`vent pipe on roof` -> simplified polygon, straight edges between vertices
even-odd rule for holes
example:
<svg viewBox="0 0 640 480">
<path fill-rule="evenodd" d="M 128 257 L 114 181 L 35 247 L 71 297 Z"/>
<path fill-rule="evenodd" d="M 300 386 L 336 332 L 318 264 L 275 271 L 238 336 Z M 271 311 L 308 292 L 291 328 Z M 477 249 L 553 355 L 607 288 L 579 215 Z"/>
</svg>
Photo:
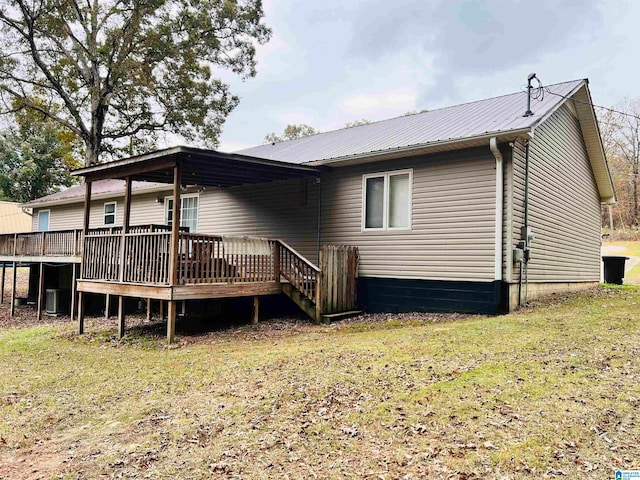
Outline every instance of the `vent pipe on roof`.
<svg viewBox="0 0 640 480">
<path fill-rule="evenodd" d="M 523 116 L 526 117 L 531 116 L 534 114 L 531 110 L 531 95 L 533 87 L 532 86 L 532 81 L 535 77 L 537 80 L 536 73 L 531 73 L 528 75 L 527 94 L 527 109 Z"/>
</svg>

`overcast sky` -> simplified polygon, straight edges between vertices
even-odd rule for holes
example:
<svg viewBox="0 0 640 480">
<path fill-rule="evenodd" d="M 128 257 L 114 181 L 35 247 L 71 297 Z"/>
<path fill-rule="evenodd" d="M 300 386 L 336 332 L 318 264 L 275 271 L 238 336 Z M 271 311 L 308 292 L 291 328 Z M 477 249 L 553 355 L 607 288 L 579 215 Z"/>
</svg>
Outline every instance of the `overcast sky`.
<svg viewBox="0 0 640 480">
<path fill-rule="evenodd" d="M 625 96 L 640 97 L 640 1 L 632 0 L 371 0 L 367 1 L 339 0 L 264 0 L 266 23 L 274 30 L 270 42 L 258 48 L 258 76 L 243 82 L 236 79 L 231 82 L 233 92 L 241 97 L 240 104 L 226 120 L 219 150 L 230 151 L 261 144 L 267 132 L 281 132 L 288 123 L 306 123 L 322 131 L 332 130 L 358 119 L 380 120 L 400 115 L 410 110 L 431 109 L 518 91 L 525 85 L 528 72 L 536 72 L 544 85 L 588 77 L 594 102 L 601 105 L 613 105 Z"/>
</svg>

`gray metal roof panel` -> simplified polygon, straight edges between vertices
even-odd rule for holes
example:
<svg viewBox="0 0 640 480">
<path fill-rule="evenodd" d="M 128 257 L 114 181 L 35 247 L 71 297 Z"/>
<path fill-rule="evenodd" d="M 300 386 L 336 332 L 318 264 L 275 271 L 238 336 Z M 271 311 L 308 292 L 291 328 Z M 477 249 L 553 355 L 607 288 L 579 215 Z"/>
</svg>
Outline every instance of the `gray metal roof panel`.
<svg viewBox="0 0 640 480">
<path fill-rule="evenodd" d="M 251 156 L 300 164 L 304 163 L 342 158 L 370 153 L 375 153 L 407 147 L 460 139 L 461 140 L 489 133 L 505 133 L 509 131 L 530 128 L 562 102 L 564 98 L 586 81 L 577 80 L 545 87 L 554 94 L 545 93 L 542 101 L 532 100 L 532 110 L 534 115 L 527 117 L 522 116 L 526 108 L 526 92 L 520 92 L 426 112 L 318 134 L 294 140 L 262 145 L 235 152 Z"/>
</svg>

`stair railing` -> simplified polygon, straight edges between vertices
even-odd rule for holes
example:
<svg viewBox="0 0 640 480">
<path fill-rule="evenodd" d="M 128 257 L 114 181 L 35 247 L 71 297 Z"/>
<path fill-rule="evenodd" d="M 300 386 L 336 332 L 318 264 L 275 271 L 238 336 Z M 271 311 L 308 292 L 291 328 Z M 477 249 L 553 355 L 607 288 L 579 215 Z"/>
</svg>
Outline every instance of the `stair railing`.
<svg viewBox="0 0 640 480">
<path fill-rule="evenodd" d="M 308 299 L 315 305 L 317 318 L 320 318 L 321 312 L 320 290 L 321 284 L 321 272 L 320 268 L 308 260 L 288 245 L 280 240 L 278 240 L 276 245 L 278 262 L 280 275 L 290 282 L 293 288 L 300 292 L 303 297 Z"/>
</svg>

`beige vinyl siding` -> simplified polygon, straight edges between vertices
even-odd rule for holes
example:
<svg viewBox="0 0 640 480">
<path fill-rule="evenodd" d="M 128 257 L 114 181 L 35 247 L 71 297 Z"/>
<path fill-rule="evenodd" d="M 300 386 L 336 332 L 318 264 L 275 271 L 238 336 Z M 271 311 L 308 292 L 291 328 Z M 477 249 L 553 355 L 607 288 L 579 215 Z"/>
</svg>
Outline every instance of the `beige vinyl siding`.
<svg viewBox="0 0 640 480">
<path fill-rule="evenodd" d="M 600 276 L 600 252 L 601 238 L 600 199 L 578 121 L 565 104 L 536 130 L 530 145 L 529 223 L 535 236 L 532 245 L 532 254 L 528 270 L 529 282 L 583 282 L 598 281 Z M 517 214 L 514 223 L 513 241 L 516 245 L 520 236 L 520 227 L 523 223 L 524 201 L 524 146 L 519 142 L 514 149 L 514 210 Z M 514 280 L 519 277 L 514 266 Z"/>
<path fill-rule="evenodd" d="M 495 160 L 488 147 L 335 169 L 332 173 L 323 177 L 322 192 L 322 243 L 358 245 L 360 254 L 360 275 L 374 277 L 490 281 L 494 279 L 495 187 Z M 413 182 L 411 224 L 411 231 L 362 231 L 362 174 L 400 170 L 413 168 Z"/>
<path fill-rule="evenodd" d="M 158 196 L 164 197 L 164 192 L 136 195 L 132 196 L 131 217 L 130 225 L 151 224 L 164 224 L 164 205 L 157 202 Z M 49 230 L 58 230 L 79 229 L 83 227 L 83 202 L 70 204 L 42 208 L 50 210 Z M 91 202 L 90 223 L 90 228 L 104 227 L 104 204 L 116 201 L 116 226 L 122 226 L 124 197 L 97 200 Z M 39 209 L 35 209 L 32 221 L 32 230 L 36 232 L 38 227 L 37 218 L 37 213 Z"/>
<path fill-rule="evenodd" d="M 295 179 L 284 181 L 223 189 L 214 188 L 206 190 L 200 194 L 199 229 L 201 233 L 228 235 L 246 235 L 281 239 L 313 262 L 317 261 L 317 196 L 318 188 L 312 179 Z M 307 185 L 306 203 L 302 204 L 305 181 Z"/>
</svg>

